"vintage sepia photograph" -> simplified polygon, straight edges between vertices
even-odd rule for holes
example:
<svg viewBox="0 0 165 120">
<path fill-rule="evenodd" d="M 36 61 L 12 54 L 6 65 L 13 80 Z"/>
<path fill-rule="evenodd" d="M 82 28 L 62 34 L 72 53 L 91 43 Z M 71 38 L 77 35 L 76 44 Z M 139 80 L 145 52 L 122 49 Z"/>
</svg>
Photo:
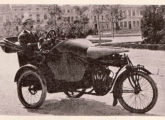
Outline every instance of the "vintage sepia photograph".
<svg viewBox="0 0 165 120">
<path fill-rule="evenodd" d="M 153 5 L 107 4 L 41 4 L 0 4 L 0 95 L 0 115 L 19 116 L 110 116 L 165 116 L 165 96 L 164 92 L 165 68 L 165 5 Z"/>
</svg>

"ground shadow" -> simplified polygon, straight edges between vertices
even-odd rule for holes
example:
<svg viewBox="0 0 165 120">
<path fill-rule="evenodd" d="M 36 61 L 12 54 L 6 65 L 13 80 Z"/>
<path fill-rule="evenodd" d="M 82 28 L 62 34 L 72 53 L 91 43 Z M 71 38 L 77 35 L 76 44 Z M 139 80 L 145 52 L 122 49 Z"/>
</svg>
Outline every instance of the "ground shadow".
<svg viewBox="0 0 165 120">
<path fill-rule="evenodd" d="M 127 111 L 121 107 L 120 106 L 116 106 L 114 107 L 110 105 L 105 104 L 105 103 L 93 100 L 83 99 L 85 98 L 81 98 L 77 99 L 69 99 L 55 100 L 51 100 L 45 101 L 44 105 L 39 109 L 28 109 L 29 112 L 41 114 L 61 115 L 82 116 L 105 116 L 122 115 L 139 115 L 137 114 L 133 114 Z"/>
</svg>

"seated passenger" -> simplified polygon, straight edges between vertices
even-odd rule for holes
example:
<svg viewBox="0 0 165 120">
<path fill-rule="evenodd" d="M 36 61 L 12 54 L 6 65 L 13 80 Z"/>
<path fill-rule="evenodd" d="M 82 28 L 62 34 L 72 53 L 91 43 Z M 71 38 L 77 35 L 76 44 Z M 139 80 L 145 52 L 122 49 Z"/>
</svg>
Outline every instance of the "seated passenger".
<svg viewBox="0 0 165 120">
<path fill-rule="evenodd" d="M 34 51 L 38 50 L 38 46 L 39 38 L 36 34 L 32 32 L 33 26 L 33 20 L 31 19 L 25 19 L 27 20 L 23 21 L 22 26 L 23 24 L 23 31 L 19 34 L 18 39 L 19 42 L 22 47 L 23 47 L 25 56 L 27 57 L 25 58 L 30 58 L 34 55 Z"/>
</svg>

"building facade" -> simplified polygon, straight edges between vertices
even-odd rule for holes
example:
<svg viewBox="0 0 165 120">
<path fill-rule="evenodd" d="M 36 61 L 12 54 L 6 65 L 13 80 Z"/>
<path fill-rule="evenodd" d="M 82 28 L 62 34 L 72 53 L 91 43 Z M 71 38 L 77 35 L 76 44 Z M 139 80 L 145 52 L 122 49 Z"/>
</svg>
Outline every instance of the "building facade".
<svg viewBox="0 0 165 120">
<path fill-rule="evenodd" d="M 37 28 L 44 27 L 46 25 L 50 16 L 48 13 L 48 11 L 49 5 L 12 5 L 11 8 L 12 10 L 13 22 L 15 26 L 16 31 L 18 31 L 19 32 L 21 28 L 21 25 L 22 21 L 23 21 L 28 18 L 30 18 L 34 20 L 35 22 L 34 28 L 35 26 L 35 28 L 39 27 Z"/>
<path fill-rule="evenodd" d="M 140 31 L 141 21 L 142 16 L 143 6 L 121 6 L 121 9 L 123 12 L 124 19 L 120 21 L 119 20 L 119 25 L 122 31 L 123 30 L 128 30 L 132 31 L 132 30 L 136 31 Z"/>
<path fill-rule="evenodd" d="M 10 29 L 12 25 L 11 21 L 12 19 L 11 6 L 9 5 L 0 5 L 0 22 L 1 20 L 0 25 L 0 29 L 1 33 L 0 31 L 0 36 L 4 35 L 6 33 L 10 33 L 11 32 Z M 5 29 L 4 27 L 5 25 Z"/>
<path fill-rule="evenodd" d="M 129 31 L 138 31 L 140 32 L 141 21 L 142 15 L 143 6 L 133 5 L 135 6 L 124 5 L 120 5 L 119 7 L 118 5 L 118 10 L 121 11 L 122 17 L 122 19 L 117 21 L 118 22 L 114 21 L 113 16 L 109 15 L 111 14 L 111 11 L 109 10 L 104 11 L 100 14 L 98 15 L 94 13 L 93 14 L 93 10 L 94 6 L 89 6 L 89 10 L 84 13 L 84 14 L 88 16 L 89 20 L 89 26 L 93 28 L 93 29 L 97 29 L 97 28 L 99 24 L 100 31 L 111 31 L 116 28 L 116 23 L 117 23 L 119 27 L 119 31 L 124 31 L 122 32 Z"/>
<path fill-rule="evenodd" d="M 54 5 L 1 5 L 0 8 L 0 20 L 2 21 L 0 24 L 0 29 L 4 30 L 3 29 L 4 23 L 8 22 L 10 23 L 11 21 L 12 25 L 11 25 L 13 30 L 14 29 L 15 34 L 19 33 L 21 29 L 21 23 L 24 19 L 31 18 L 36 22 L 34 23 L 36 23 L 34 27 L 39 29 L 43 28 L 47 25 L 49 20 L 52 17 L 49 13 L 50 8 L 54 7 Z M 142 14 L 143 7 L 141 6 L 136 6 L 122 5 L 118 7 L 121 12 L 122 10 L 122 16 L 124 16 L 123 19 L 118 21 L 118 24 L 120 28 L 120 31 L 124 31 L 122 32 L 128 31 L 132 32 L 133 31 L 140 31 L 140 29 Z M 88 28 L 95 29 L 99 28 L 102 31 L 111 31 L 116 28 L 116 26 L 113 21 L 110 14 L 112 12 L 105 10 L 107 11 L 102 11 L 102 13 L 98 15 L 99 14 L 94 13 L 93 10 L 95 6 L 93 5 L 85 5 L 88 9 L 83 12 L 83 15 L 87 17 L 88 19 Z M 62 5 L 58 7 L 60 7 L 61 11 L 60 15 L 61 19 L 65 20 L 69 23 L 72 23 L 77 20 L 81 19 L 81 16 L 76 9 L 75 6 L 69 5 Z M 55 17 L 55 22 L 58 18 L 59 17 Z M 81 8 L 83 6 L 77 6 Z"/>
</svg>

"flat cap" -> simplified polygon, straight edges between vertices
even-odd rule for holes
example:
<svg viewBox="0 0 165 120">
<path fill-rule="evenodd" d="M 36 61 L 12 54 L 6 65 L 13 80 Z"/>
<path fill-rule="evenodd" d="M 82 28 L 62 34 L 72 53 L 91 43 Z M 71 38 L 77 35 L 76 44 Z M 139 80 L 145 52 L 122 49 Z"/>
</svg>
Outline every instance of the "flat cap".
<svg viewBox="0 0 165 120">
<path fill-rule="evenodd" d="M 26 20 L 22 21 L 23 26 L 24 25 L 30 22 L 34 22 L 35 21 L 30 18 L 27 18 L 29 19 L 24 19 Z"/>
</svg>

